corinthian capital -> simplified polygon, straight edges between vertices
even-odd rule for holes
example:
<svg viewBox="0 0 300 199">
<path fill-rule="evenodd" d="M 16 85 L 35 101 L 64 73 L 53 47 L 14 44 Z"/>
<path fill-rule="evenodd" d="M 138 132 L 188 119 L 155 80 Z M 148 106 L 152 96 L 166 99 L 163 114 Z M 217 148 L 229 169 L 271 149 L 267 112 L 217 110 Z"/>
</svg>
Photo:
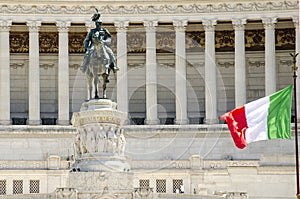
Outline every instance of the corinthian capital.
<svg viewBox="0 0 300 199">
<path fill-rule="evenodd" d="M 187 20 L 174 20 L 173 23 L 173 25 L 176 31 L 185 31 L 185 29 L 187 25 Z"/>
<path fill-rule="evenodd" d="M 126 32 L 127 28 L 129 24 L 129 22 L 127 21 L 116 21 L 114 24 L 116 28 L 117 32 Z"/>
<path fill-rule="evenodd" d="M 12 24 L 12 21 L 10 20 L 1 20 L 0 23 L 0 30 L 3 31 L 9 31 Z"/>
<path fill-rule="evenodd" d="M 59 32 L 68 32 L 69 28 L 69 27 L 71 24 L 71 22 L 69 21 L 57 21 L 56 24 L 57 27 Z"/>
<path fill-rule="evenodd" d="M 299 27 L 299 17 L 297 16 L 293 16 L 292 19 L 294 23 L 296 29 L 297 28 Z"/>
<path fill-rule="evenodd" d="M 276 22 L 277 24 L 277 18 L 275 17 L 271 17 L 267 18 L 262 18 L 262 21 L 265 29 L 274 29 L 275 27 Z"/>
<path fill-rule="evenodd" d="M 152 31 L 156 30 L 156 26 L 158 25 L 158 21 L 150 20 L 146 21 L 144 21 L 144 27 L 145 27 L 147 31 L 151 31 L 152 29 Z"/>
<path fill-rule="evenodd" d="M 238 31 L 240 30 L 240 31 L 244 30 L 245 26 L 247 20 L 245 19 L 233 19 L 232 22 L 234 29 Z"/>
<path fill-rule="evenodd" d="M 27 26 L 29 27 L 29 31 L 34 31 L 32 32 L 39 31 L 39 29 L 41 25 L 41 21 L 34 20 L 30 20 L 26 22 Z"/>
<path fill-rule="evenodd" d="M 216 23 L 217 25 L 217 20 L 203 20 L 202 23 L 204 27 L 205 31 L 214 31 L 215 29 Z"/>
</svg>

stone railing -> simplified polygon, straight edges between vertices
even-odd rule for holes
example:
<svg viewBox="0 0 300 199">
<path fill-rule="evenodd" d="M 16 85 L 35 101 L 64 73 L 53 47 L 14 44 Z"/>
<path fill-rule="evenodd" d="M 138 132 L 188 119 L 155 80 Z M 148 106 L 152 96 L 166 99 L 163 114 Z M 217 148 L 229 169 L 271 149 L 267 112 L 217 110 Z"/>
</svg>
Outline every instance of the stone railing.
<svg viewBox="0 0 300 199">
<path fill-rule="evenodd" d="M 15 194 L 11 195 L 0 195 L 0 199 L 54 199 L 56 198 L 55 194 Z"/>
<path fill-rule="evenodd" d="M 161 168 L 168 169 L 225 169 L 228 167 L 232 167 L 236 166 L 240 167 L 259 166 L 259 160 L 203 160 L 199 161 L 195 164 L 192 160 L 160 160 L 162 161 L 156 160 L 151 160 L 147 161 L 131 161 L 132 169 L 163 169 Z"/>
<path fill-rule="evenodd" d="M 25 169 L 44 170 L 48 169 L 53 170 L 66 169 L 70 169 L 70 165 L 73 163 L 71 161 L 63 160 L 62 160 L 60 156 L 50 156 L 46 159 L 48 160 L 41 161 L 33 160 L 24 161 L 20 160 L 15 161 L 15 160 L 0 161 L 0 170 L 7 169 Z"/>
</svg>

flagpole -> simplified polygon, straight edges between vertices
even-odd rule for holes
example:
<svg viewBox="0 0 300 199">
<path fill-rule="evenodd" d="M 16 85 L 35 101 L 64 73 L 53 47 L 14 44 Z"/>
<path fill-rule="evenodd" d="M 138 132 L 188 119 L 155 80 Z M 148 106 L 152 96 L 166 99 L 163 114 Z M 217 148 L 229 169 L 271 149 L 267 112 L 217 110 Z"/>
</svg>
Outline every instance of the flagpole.
<svg viewBox="0 0 300 199">
<path fill-rule="evenodd" d="M 297 195 L 297 199 L 300 199 L 300 195 L 299 180 L 299 162 L 298 145 L 298 138 L 297 121 L 297 101 L 296 88 L 297 70 L 298 68 L 296 64 L 296 58 L 298 55 L 298 53 L 290 53 L 293 59 L 293 70 L 294 88 L 294 109 L 295 117 L 294 121 L 295 125 L 295 145 L 296 163 L 296 179 Z"/>
</svg>

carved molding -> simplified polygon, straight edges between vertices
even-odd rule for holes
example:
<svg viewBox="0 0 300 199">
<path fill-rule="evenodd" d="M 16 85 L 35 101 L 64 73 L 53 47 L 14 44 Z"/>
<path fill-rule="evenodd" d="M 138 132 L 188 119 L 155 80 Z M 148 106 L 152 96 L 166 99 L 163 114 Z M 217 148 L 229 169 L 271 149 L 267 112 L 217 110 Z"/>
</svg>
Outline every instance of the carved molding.
<svg viewBox="0 0 300 199">
<path fill-rule="evenodd" d="M 167 4 L 129 5 L 104 5 L 99 7 L 99 11 L 101 14 L 120 15 L 120 13 L 125 14 L 130 14 L 143 15 L 147 14 L 151 15 L 156 14 L 177 14 L 181 13 L 190 14 L 226 12 L 248 12 L 267 11 L 294 10 L 298 10 L 298 4 L 296 0 L 290 1 L 275 1 L 271 2 L 267 1 L 263 2 L 247 2 L 241 3 L 242 2 L 219 3 L 213 3 L 177 4 Z M 57 15 L 61 14 L 68 15 L 79 15 L 85 14 L 89 15 L 94 12 L 94 6 L 84 5 L 50 5 L 52 4 L 44 5 L 32 5 L 24 4 L 26 5 L 16 4 L 11 5 L 3 4 L 0 7 L 0 13 L 9 14 L 38 14 Z"/>
</svg>

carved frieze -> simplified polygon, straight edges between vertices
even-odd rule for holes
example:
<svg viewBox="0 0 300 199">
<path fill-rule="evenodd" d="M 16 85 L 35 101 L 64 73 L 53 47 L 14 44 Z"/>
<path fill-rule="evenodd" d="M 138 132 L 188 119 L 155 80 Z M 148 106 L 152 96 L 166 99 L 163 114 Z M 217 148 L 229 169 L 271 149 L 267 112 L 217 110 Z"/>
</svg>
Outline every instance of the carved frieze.
<svg viewBox="0 0 300 199">
<path fill-rule="evenodd" d="M 253 51 L 260 50 L 264 50 L 265 37 L 264 36 L 264 30 L 249 30 L 245 31 L 245 47 L 247 51 Z"/>
<path fill-rule="evenodd" d="M 187 32 L 186 35 L 186 47 L 188 51 L 192 51 L 196 50 L 200 48 L 204 48 L 205 46 L 205 33 L 203 30 L 202 32 L 198 31 L 199 32 L 193 31 L 195 32 Z"/>
<path fill-rule="evenodd" d="M 13 53 L 28 53 L 29 51 L 29 32 L 10 32 L 10 52 Z"/>
<path fill-rule="evenodd" d="M 128 32 L 127 35 L 127 46 L 128 52 L 138 53 L 147 51 L 146 50 L 146 36 L 144 32 Z"/>
<path fill-rule="evenodd" d="M 86 36 L 86 33 L 78 33 L 70 32 L 69 35 L 69 53 L 84 53 L 85 51 L 85 49 L 83 43 Z"/>
<path fill-rule="evenodd" d="M 234 49 L 234 31 L 217 31 L 216 34 L 216 47 L 217 51 L 233 51 Z"/>
<path fill-rule="evenodd" d="M 156 40 L 157 50 L 159 52 L 175 52 L 175 32 L 157 32 L 156 36 Z"/>
<path fill-rule="evenodd" d="M 58 33 L 56 32 L 41 32 L 40 31 L 39 36 L 40 53 L 58 53 L 59 46 L 58 45 Z"/>
<path fill-rule="evenodd" d="M 295 33 L 295 29 L 291 28 L 287 28 L 289 29 L 276 29 L 276 43 L 275 41 L 276 48 L 277 50 L 294 49 L 295 49 L 295 40 L 296 36 Z"/>
<path fill-rule="evenodd" d="M 277 50 L 293 50 L 295 47 L 295 28 L 288 28 L 286 29 L 275 29 L 276 47 Z M 265 33 L 263 29 L 256 30 L 245 30 L 245 45 L 246 51 L 263 51 L 265 44 Z M 10 32 L 10 53 L 29 53 L 29 32 Z M 39 37 L 40 53 L 58 53 L 59 49 L 58 40 L 58 32 L 40 32 Z M 228 31 L 215 31 L 215 43 L 216 51 L 221 52 L 227 52 L 225 51 L 234 52 L 234 30 L 230 30 Z M 127 32 L 127 49 L 129 53 L 146 53 L 146 36 L 145 32 Z M 158 31 L 156 34 L 156 42 L 157 52 L 174 52 L 176 48 L 175 37 L 175 31 L 162 32 Z M 186 32 L 186 51 L 201 51 L 205 46 L 205 31 L 194 31 L 192 32 Z M 87 33 L 73 32 L 69 32 L 69 53 L 84 53 L 85 51 L 83 44 L 86 34 Z M 116 54 L 117 44 L 117 37 L 116 33 L 112 33 L 112 42 L 111 47 Z"/>
</svg>

